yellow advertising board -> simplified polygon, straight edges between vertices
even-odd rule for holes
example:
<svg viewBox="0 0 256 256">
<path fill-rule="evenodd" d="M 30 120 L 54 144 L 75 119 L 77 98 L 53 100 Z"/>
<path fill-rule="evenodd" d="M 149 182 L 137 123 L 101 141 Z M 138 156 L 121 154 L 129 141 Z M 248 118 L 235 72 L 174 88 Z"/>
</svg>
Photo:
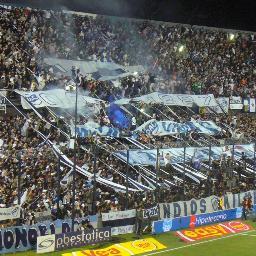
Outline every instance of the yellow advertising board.
<svg viewBox="0 0 256 256">
<path fill-rule="evenodd" d="M 166 248 L 167 247 L 160 243 L 155 239 L 153 238 L 145 238 L 147 239 L 143 239 L 122 243 L 113 245 L 103 249 L 89 250 L 78 251 L 69 253 L 62 254 L 62 256 L 126 256 L 135 255 L 143 253 L 162 249 Z"/>
</svg>

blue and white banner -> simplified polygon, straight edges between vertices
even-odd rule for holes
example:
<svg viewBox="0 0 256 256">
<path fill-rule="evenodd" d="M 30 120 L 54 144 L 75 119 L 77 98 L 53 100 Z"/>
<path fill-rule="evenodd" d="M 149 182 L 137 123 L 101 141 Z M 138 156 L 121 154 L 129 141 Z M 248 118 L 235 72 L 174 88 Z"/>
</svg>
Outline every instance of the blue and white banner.
<svg viewBox="0 0 256 256">
<path fill-rule="evenodd" d="M 255 103 L 255 98 L 250 98 L 249 101 L 249 112 L 254 112 L 252 113 L 256 112 L 256 106 L 255 108 L 256 101 Z"/>
<path fill-rule="evenodd" d="M 38 236 L 42 236 L 46 235 L 55 234 L 66 233 L 71 231 L 72 222 L 71 218 L 67 220 L 59 220 L 52 222 L 45 222 L 39 223 L 35 225 L 29 226 L 22 226 L 0 229 L 0 254 L 17 252 L 20 251 L 25 251 L 36 247 L 37 239 Z M 95 228 L 97 227 L 98 218 L 95 214 L 95 216 L 90 216 L 76 220 L 75 223 L 75 230 L 77 230 L 78 226 L 83 220 L 88 219 Z"/>
<path fill-rule="evenodd" d="M 96 135 L 103 137 L 120 137 L 120 133 L 119 129 L 113 127 L 103 126 L 94 127 L 90 127 L 87 125 L 78 125 L 76 131 L 77 131 L 77 135 L 82 138 L 89 137 Z"/>
<path fill-rule="evenodd" d="M 101 243 L 107 241 L 111 240 L 111 231 L 110 227 L 105 227 L 103 228 L 99 228 L 79 231 L 64 233 L 52 235 L 43 236 L 39 236 L 37 239 L 37 253 L 42 253 L 51 252 L 55 251 L 68 249 L 76 247 L 88 246 L 89 245 Z"/>
<path fill-rule="evenodd" d="M 125 98 L 115 101 L 115 104 L 124 105 L 124 104 L 128 104 L 131 102 L 142 102 L 148 104 L 158 104 L 172 106 L 182 106 L 191 107 L 194 105 L 196 105 L 200 107 L 213 107 L 218 105 L 216 101 L 216 100 L 212 94 L 204 95 L 200 95 L 178 94 L 165 94 L 157 92 L 153 92 L 153 93 L 130 99 Z"/>
<path fill-rule="evenodd" d="M 129 163 L 134 166 L 139 165 L 146 166 L 150 165 L 155 166 L 157 158 L 157 149 L 152 149 L 148 150 L 143 149 L 139 150 L 129 150 Z M 186 147 L 185 161 L 190 163 L 193 159 L 193 156 L 196 155 L 196 158 L 201 162 L 209 160 L 209 147 Z M 184 163 L 184 148 L 169 148 L 167 149 L 160 149 L 159 152 L 162 157 L 160 161 L 160 165 L 165 165 L 163 160 L 169 152 L 170 160 L 172 164 L 179 163 Z M 234 145 L 234 159 L 240 159 L 242 156 L 242 152 L 244 152 L 247 158 L 254 159 L 254 144 L 249 144 L 245 145 Z M 232 150 L 233 146 L 229 144 L 228 149 L 219 146 L 211 147 L 211 158 L 214 160 L 219 160 L 223 154 L 227 154 L 232 155 Z M 127 157 L 127 151 L 123 150 L 121 151 L 116 151 L 114 154 L 118 157 L 126 161 Z"/>
<path fill-rule="evenodd" d="M 136 211 L 134 208 L 133 210 L 121 211 L 105 213 L 102 213 L 102 222 L 103 226 L 108 227 L 108 226 L 111 227 L 111 231 L 112 235 L 117 235 L 122 234 L 131 233 L 134 231 L 134 227 L 136 219 Z"/>
<path fill-rule="evenodd" d="M 20 217 L 20 210 L 21 210 L 20 206 L 13 206 L 15 207 L 4 208 L 0 208 L 0 221 L 16 219 Z"/>
<path fill-rule="evenodd" d="M 187 216 L 199 214 L 210 213 L 217 211 L 219 207 L 219 203 L 220 198 L 216 196 L 209 196 L 209 197 L 198 199 L 192 199 L 188 201 L 182 201 L 170 203 L 163 203 L 159 204 L 160 214 L 160 219 L 170 218 L 174 218 Z M 251 196 L 253 204 L 256 204 L 256 191 L 250 191 L 236 194 L 228 194 L 222 197 L 223 203 L 223 209 L 231 209 L 235 208 L 240 207 L 245 196 Z"/>
<path fill-rule="evenodd" d="M 152 233 L 154 234 L 158 234 L 166 232 L 179 230 L 181 229 L 198 227 L 204 225 L 208 225 L 216 223 L 223 222 L 236 219 L 241 218 L 241 208 L 240 207 L 227 210 L 218 211 L 211 213 L 193 215 L 185 217 L 181 217 L 169 219 L 165 219 L 157 221 L 152 222 Z"/>
<path fill-rule="evenodd" d="M 153 119 L 148 121 L 139 127 L 134 131 L 137 133 L 142 133 L 149 134 L 157 136 L 162 136 L 176 134 L 183 133 L 187 133 L 193 131 L 204 134 L 212 135 L 217 134 L 221 132 L 221 128 L 217 126 L 214 122 L 210 121 L 200 121 L 202 120 L 182 123 L 178 123 L 173 121 L 157 121 Z"/>
<path fill-rule="evenodd" d="M 21 103 L 23 108 L 26 109 L 31 109 L 31 106 L 25 101 L 27 101 L 32 104 L 35 108 L 50 107 L 55 108 L 70 109 L 74 109 L 75 105 L 76 93 L 68 92 L 63 89 L 55 89 L 51 90 L 43 91 L 27 92 L 16 90 L 15 91 L 15 92 L 21 95 Z M 79 109 L 86 106 L 87 107 L 91 105 L 96 109 L 97 109 L 97 105 L 99 108 L 100 102 L 104 102 L 103 101 L 95 98 L 89 97 L 85 95 L 78 94 L 78 104 L 77 104 Z"/>
</svg>

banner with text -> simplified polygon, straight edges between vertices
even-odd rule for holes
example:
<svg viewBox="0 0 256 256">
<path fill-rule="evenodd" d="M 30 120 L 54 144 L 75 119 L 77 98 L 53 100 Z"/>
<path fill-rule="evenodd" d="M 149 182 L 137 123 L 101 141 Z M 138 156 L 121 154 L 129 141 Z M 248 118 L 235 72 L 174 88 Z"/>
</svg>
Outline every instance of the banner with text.
<svg viewBox="0 0 256 256">
<path fill-rule="evenodd" d="M 233 209 L 218 211 L 211 213 L 202 214 L 183 217 L 174 218 L 166 219 L 155 221 L 152 224 L 152 233 L 155 234 L 159 234 L 164 232 L 175 231 L 182 229 L 189 228 L 200 227 L 198 226 L 208 225 L 221 222 L 232 220 L 239 218 L 241 218 L 241 208 L 235 208 Z"/>
<path fill-rule="evenodd" d="M 193 131 L 204 134 L 211 135 L 217 134 L 221 132 L 221 128 L 217 126 L 214 122 L 210 121 L 200 121 L 202 120 L 182 123 L 178 123 L 173 121 L 157 121 L 153 119 L 148 121 L 139 127 L 134 131 L 137 133 L 143 133 L 158 136 L 172 135 L 182 133 L 187 133 Z"/>
<path fill-rule="evenodd" d="M 216 196 L 210 196 L 205 198 L 199 199 L 192 199 L 188 201 L 182 201 L 170 203 L 159 203 L 160 213 L 160 218 L 163 219 L 170 218 L 174 218 L 193 215 L 199 214 L 210 213 L 217 211 L 219 207 L 219 202 L 220 198 Z M 223 197 L 223 201 L 224 205 L 223 209 L 231 209 L 235 208 L 240 207 L 245 196 L 251 196 L 253 204 L 256 204 L 256 191 L 249 191 L 244 193 L 234 194 L 228 194 Z"/>
<path fill-rule="evenodd" d="M 72 232 L 58 234 L 45 236 L 41 236 L 37 238 L 37 253 L 42 253 L 51 252 L 68 249 L 76 247 L 80 247 L 103 242 L 108 241 L 111 239 L 111 228 L 109 227 L 105 227 L 103 228 L 99 228 L 87 230 Z"/>
<path fill-rule="evenodd" d="M 0 208 L 0 221 L 7 220 L 16 219 L 20 217 L 20 213 L 21 209 L 20 206 L 13 206 L 15 207 L 4 208 Z"/>
<path fill-rule="evenodd" d="M 115 104 L 124 105 L 124 104 L 128 104 L 131 102 L 142 102 L 148 104 L 158 104 L 172 106 L 181 106 L 192 107 L 194 104 L 200 107 L 208 107 L 217 106 L 217 104 L 216 100 L 212 94 L 204 95 L 200 95 L 178 94 L 165 94 L 158 92 L 153 92 L 153 93 L 134 98 L 130 99 L 125 98 L 115 101 Z"/>
<path fill-rule="evenodd" d="M 55 108 L 74 109 L 75 104 L 76 94 L 71 92 L 68 92 L 63 89 L 52 89 L 54 90 L 41 91 L 31 92 L 27 92 L 16 90 L 14 91 L 17 93 L 21 95 L 21 103 L 23 108 L 26 109 L 31 109 L 31 108 L 24 99 L 24 98 L 36 108 L 48 107 Z M 79 108 L 90 105 L 90 104 L 94 106 L 95 107 L 100 105 L 101 104 L 99 103 L 104 101 L 98 99 L 79 94 L 78 97 L 78 104 Z"/>
<path fill-rule="evenodd" d="M 51 222 L 50 221 L 39 223 L 35 225 L 29 226 L 20 226 L 0 229 L 0 254 L 17 252 L 20 251 L 25 251 L 34 248 L 36 245 L 38 236 L 42 236 L 49 235 L 53 234 L 66 233 L 71 231 L 72 222 L 71 218 L 67 220 L 59 220 Z M 75 220 L 75 231 L 83 220 L 90 220 L 91 223 L 96 229 L 97 225 L 98 219 L 97 215 L 94 216 L 90 216 L 83 218 Z"/>
<path fill-rule="evenodd" d="M 102 223 L 104 227 L 110 226 L 112 235 L 117 235 L 122 234 L 131 233 L 134 231 L 134 227 L 136 219 L 136 211 L 134 208 L 133 210 L 121 211 L 105 213 L 102 213 Z"/>
</svg>

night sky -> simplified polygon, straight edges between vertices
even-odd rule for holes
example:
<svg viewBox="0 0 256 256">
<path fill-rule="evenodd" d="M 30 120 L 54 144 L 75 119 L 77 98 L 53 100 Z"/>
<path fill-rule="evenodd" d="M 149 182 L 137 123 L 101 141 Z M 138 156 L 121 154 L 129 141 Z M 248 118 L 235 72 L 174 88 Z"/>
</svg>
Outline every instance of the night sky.
<svg viewBox="0 0 256 256">
<path fill-rule="evenodd" d="M 222 28 L 226 28 L 252 31 L 256 31 L 256 0 L 189 0 L 10 0 L 2 1 L 0 0 L 0 3 L 15 3 L 22 4 L 26 6 L 46 8 L 49 9 L 62 8 L 66 8 L 70 10 L 119 16 L 150 19 L 180 23 L 209 26 Z"/>
</svg>

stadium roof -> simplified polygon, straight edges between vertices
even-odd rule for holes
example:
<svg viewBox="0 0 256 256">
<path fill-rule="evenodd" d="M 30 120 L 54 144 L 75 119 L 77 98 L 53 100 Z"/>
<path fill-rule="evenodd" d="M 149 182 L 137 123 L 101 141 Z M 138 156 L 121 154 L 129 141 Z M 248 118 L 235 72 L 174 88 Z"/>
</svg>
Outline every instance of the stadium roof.
<svg viewBox="0 0 256 256">
<path fill-rule="evenodd" d="M 256 31 L 256 17 L 255 13 L 256 5 L 256 0 L 171 0 L 0 0 L 0 3 L 8 3 L 12 5 L 23 5 L 37 8 L 52 9 L 57 9 L 62 8 L 74 11 L 86 12 L 100 14 L 138 18 L 141 18 L 182 23 L 205 26 L 243 30 L 252 31 Z"/>
</svg>

